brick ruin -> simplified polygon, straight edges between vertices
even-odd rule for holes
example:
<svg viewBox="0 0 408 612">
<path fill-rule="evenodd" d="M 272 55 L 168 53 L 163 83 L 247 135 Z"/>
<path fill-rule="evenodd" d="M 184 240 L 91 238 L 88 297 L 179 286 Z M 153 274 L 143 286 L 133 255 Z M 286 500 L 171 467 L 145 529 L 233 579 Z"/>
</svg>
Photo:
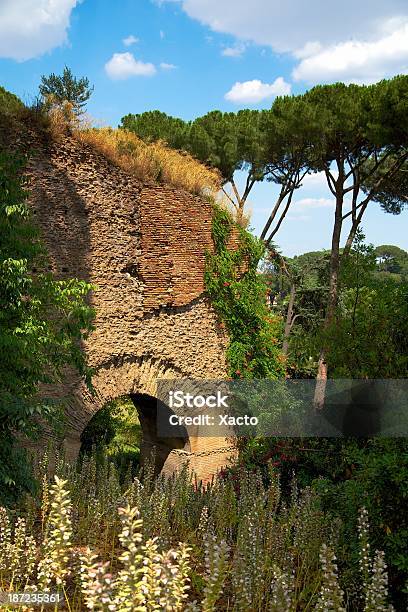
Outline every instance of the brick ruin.
<svg viewBox="0 0 408 612">
<path fill-rule="evenodd" d="M 46 394 L 65 399 L 66 427 L 65 447 L 70 458 L 75 457 L 80 447 L 80 436 L 90 419 L 108 400 L 129 394 L 138 409 L 143 435 L 142 456 L 156 446 L 158 467 L 169 473 L 187 460 L 199 478 L 207 479 L 226 463 L 233 452 L 227 438 L 206 438 L 195 436 L 166 440 L 157 438 L 155 425 L 156 383 L 158 378 L 179 378 L 220 379 L 226 376 L 225 350 L 227 339 L 205 294 L 204 285 L 205 252 L 213 248 L 211 233 L 212 207 L 204 199 L 170 186 L 142 183 L 117 167 L 90 147 L 68 136 L 57 143 L 36 140 L 29 165 L 30 199 L 34 215 L 49 253 L 50 268 L 58 278 L 78 277 L 96 286 L 89 299 L 96 311 L 95 328 L 84 346 L 89 364 L 95 371 L 93 382 L 97 394 L 92 395 L 78 378 L 68 372 L 63 384 L 48 390 Z"/>
</svg>

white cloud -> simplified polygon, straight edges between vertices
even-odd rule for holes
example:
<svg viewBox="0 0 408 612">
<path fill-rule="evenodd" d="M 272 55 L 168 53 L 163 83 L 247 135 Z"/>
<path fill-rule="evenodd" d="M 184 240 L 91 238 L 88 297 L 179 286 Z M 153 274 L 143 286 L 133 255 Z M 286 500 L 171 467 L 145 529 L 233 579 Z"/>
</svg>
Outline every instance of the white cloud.
<svg viewBox="0 0 408 612">
<path fill-rule="evenodd" d="M 130 35 L 125 38 L 122 41 L 125 46 L 130 46 L 139 42 L 139 39 L 133 35 Z"/>
<path fill-rule="evenodd" d="M 162 30 L 160 30 L 159 35 L 160 35 L 160 39 L 163 40 L 165 37 L 165 32 Z"/>
<path fill-rule="evenodd" d="M 268 45 L 277 53 L 289 53 L 300 61 L 294 72 L 294 78 L 312 84 L 323 81 L 372 82 L 395 74 L 408 72 L 408 0 L 343 0 L 335 5 L 327 0 L 250 0 L 234 0 L 234 7 L 231 11 L 231 0 L 162 0 L 179 2 L 188 15 L 217 32 L 233 35 L 240 41 L 251 41 L 263 46 Z"/>
<path fill-rule="evenodd" d="M 328 189 L 327 181 L 326 177 L 325 172 L 319 172 L 315 173 L 307 174 L 303 180 L 302 184 L 305 189 L 309 188 L 314 190 L 317 189 L 324 189 L 324 188 Z M 333 173 L 337 178 L 337 173 L 336 175 L 333 168 Z"/>
<path fill-rule="evenodd" d="M 327 198 L 302 198 L 302 199 L 295 201 L 292 210 L 298 211 L 301 210 L 303 211 L 312 208 L 330 208 L 334 207 L 335 203 L 333 199 Z"/>
<path fill-rule="evenodd" d="M 79 0 L 0 0 L 0 57 L 9 58 L 22 61 L 37 57 L 67 42 L 67 30 L 69 26 L 71 13 L 74 7 L 79 4 Z"/>
<path fill-rule="evenodd" d="M 171 63 L 162 62 L 161 64 L 160 62 L 160 68 L 163 70 L 173 70 L 177 68 L 177 66 Z"/>
<path fill-rule="evenodd" d="M 313 41 L 315 42 L 309 41 L 311 42 L 306 43 L 303 47 L 294 51 L 293 54 L 297 59 L 303 59 L 311 56 L 320 52 L 323 46 L 317 41 Z"/>
<path fill-rule="evenodd" d="M 288 95 L 291 91 L 291 87 L 289 83 L 285 82 L 282 77 L 278 77 L 272 84 L 268 84 L 256 79 L 251 81 L 241 82 L 236 82 L 230 90 L 225 95 L 225 99 L 234 103 L 240 104 L 242 103 L 255 104 L 263 100 L 281 95 Z"/>
<path fill-rule="evenodd" d="M 145 63 L 139 60 L 136 60 L 133 54 L 129 52 L 123 53 L 114 53 L 112 57 L 105 65 L 105 70 L 109 77 L 116 80 L 126 79 L 133 76 L 153 76 L 156 72 L 156 67 L 151 63 Z"/>
<path fill-rule="evenodd" d="M 407 22 L 391 33 L 372 42 L 349 41 L 330 46 L 326 49 L 320 50 L 303 59 L 293 72 L 294 79 L 313 83 L 325 81 L 366 82 L 364 83 L 374 82 L 386 76 L 401 72 L 408 72 L 408 19 Z"/>
<path fill-rule="evenodd" d="M 317 41 L 323 45 L 334 44 L 348 40 L 351 36 L 355 39 L 376 39 L 383 28 L 384 21 L 393 18 L 397 19 L 408 15 L 407 0 L 343 0 L 335 5 L 327 0 L 285 0 L 250 0 L 234 0 L 232 9 L 231 0 L 165 0 L 179 2 L 186 13 L 191 17 L 210 27 L 214 31 L 231 34 L 242 40 L 251 40 L 258 44 L 271 46 L 277 52 L 295 52 L 312 41 Z"/>
<path fill-rule="evenodd" d="M 221 55 L 225 56 L 226 57 L 240 57 L 242 56 L 246 49 L 246 45 L 242 43 L 237 43 L 234 45 L 226 47 L 222 50 Z"/>
</svg>

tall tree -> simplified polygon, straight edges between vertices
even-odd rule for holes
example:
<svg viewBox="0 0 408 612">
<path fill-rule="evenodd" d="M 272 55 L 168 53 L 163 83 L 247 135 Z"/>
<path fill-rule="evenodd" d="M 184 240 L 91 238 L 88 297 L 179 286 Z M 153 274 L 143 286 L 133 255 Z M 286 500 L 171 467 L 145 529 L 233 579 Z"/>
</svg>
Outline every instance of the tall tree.
<svg viewBox="0 0 408 612">
<path fill-rule="evenodd" d="M 379 273 L 397 274 L 404 278 L 408 278 L 408 254 L 405 250 L 393 245 L 381 245 L 376 247 L 374 253 L 377 259 Z"/>
<path fill-rule="evenodd" d="M 335 199 L 335 210 L 332 236 L 329 285 L 329 294 L 324 325 L 325 330 L 332 325 L 337 305 L 341 234 L 344 220 L 351 216 L 351 225 L 344 253 L 346 257 L 369 203 L 375 201 L 403 167 L 408 158 L 408 112 L 408 77 L 397 77 L 368 87 L 339 84 L 315 87 L 303 96 L 315 112 L 315 131 L 312 146 L 309 153 L 311 166 L 314 170 L 324 172 L 328 186 Z M 323 346 L 319 360 L 315 401 L 316 408 L 323 407 L 327 368 L 326 357 L 327 347 Z M 351 207 L 346 201 L 351 197 Z M 400 201 L 400 211 L 405 203 Z"/>
<path fill-rule="evenodd" d="M 261 135 L 261 113 L 257 111 L 244 110 L 237 113 L 223 113 L 219 111 L 213 111 L 191 123 L 188 141 L 188 149 L 195 157 L 219 170 L 222 177 L 224 194 L 234 208 L 238 221 L 243 218 L 245 205 L 255 183 L 264 179 L 266 172 L 264 163 L 263 142 Z M 246 172 L 246 178 L 244 190 L 240 193 L 236 180 L 235 173 L 239 170 Z M 231 185 L 232 193 L 226 191 L 227 184 Z"/>
<path fill-rule="evenodd" d="M 93 91 L 93 87 L 91 87 L 88 78 L 84 77 L 79 78 L 75 77 L 69 68 L 65 65 L 62 75 L 57 75 L 52 73 L 48 76 L 42 75 L 39 89 L 40 93 L 44 100 L 51 100 L 51 102 L 60 105 L 68 101 L 72 106 L 74 111 L 77 115 L 83 113 L 85 106 Z"/>
<path fill-rule="evenodd" d="M 269 246 L 280 227 L 290 207 L 296 190 L 300 188 L 305 177 L 312 170 L 308 154 L 310 143 L 313 138 L 314 121 L 313 110 L 309 104 L 300 96 L 294 97 L 286 96 L 282 98 L 277 98 L 272 106 L 271 110 L 262 114 L 260 131 L 263 139 L 263 151 L 266 174 L 268 180 L 280 186 L 279 194 L 260 236 L 263 241 Z"/>
</svg>

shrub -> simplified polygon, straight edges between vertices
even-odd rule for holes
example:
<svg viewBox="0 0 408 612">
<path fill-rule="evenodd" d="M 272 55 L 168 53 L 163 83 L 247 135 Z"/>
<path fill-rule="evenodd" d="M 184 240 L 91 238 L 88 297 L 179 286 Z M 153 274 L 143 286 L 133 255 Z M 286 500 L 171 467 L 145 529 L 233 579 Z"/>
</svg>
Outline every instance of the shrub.
<svg viewBox="0 0 408 612">
<path fill-rule="evenodd" d="M 7 90 L 0 86 L 0 114 L 5 115 L 12 115 L 17 113 L 24 108 L 24 105 L 19 98 L 15 95 L 7 91 Z"/>
<path fill-rule="evenodd" d="M 353 593 L 359 580 L 358 557 L 358 544 L 355 537 L 356 517 L 359 507 L 364 503 L 370 516 L 370 537 L 375 547 L 384 551 L 387 565 L 389 569 L 390 587 L 395 604 L 405 610 L 407 603 L 408 556 L 406 546 L 408 527 L 406 508 L 408 475 L 408 447 L 406 439 L 328 439 L 324 438 L 298 439 L 263 438 L 252 440 L 241 445 L 239 463 L 229 470 L 236 479 L 241 469 L 261 470 L 264 481 L 268 482 L 268 463 L 272 463 L 280 473 L 283 492 L 287 498 L 290 494 L 290 484 L 294 472 L 301 487 L 310 486 L 317 491 L 324 511 L 341 520 L 343 526 L 339 542 L 338 563 L 342 570 L 343 586 Z"/>
</svg>

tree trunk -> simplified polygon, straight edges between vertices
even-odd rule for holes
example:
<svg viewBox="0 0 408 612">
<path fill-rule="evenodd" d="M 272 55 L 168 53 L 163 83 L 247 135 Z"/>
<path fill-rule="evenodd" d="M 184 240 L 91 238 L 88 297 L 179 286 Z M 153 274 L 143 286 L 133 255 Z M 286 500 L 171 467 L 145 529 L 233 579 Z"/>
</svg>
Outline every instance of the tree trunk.
<svg viewBox="0 0 408 612">
<path fill-rule="evenodd" d="M 344 168 L 343 172 L 339 172 L 339 177 L 336 186 L 336 204 L 335 219 L 332 238 L 332 244 L 330 262 L 329 285 L 329 294 L 325 318 L 323 326 L 323 332 L 327 331 L 334 319 L 337 304 L 338 292 L 338 280 L 340 260 L 340 241 L 342 226 L 343 192 L 343 184 Z M 327 349 L 325 339 L 323 344 L 319 358 L 314 399 L 314 406 L 315 410 L 321 410 L 324 406 L 327 377 L 327 365 L 326 361 Z"/>
<path fill-rule="evenodd" d="M 272 211 L 262 231 L 260 238 L 262 240 L 264 240 L 269 229 L 276 216 L 276 215 L 285 196 L 284 192 L 282 188 L 278 198 Z"/>
<path fill-rule="evenodd" d="M 293 195 L 293 190 L 290 194 L 284 209 L 279 219 L 277 224 L 271 233 L 265 243 L 269 246 L 276 233 L 277 233 L 282 223 L 291 204 L 292 199 Z"/>
<path fill-rule="evenodd" d="M 291 283 L 290 294 L 285 325 L 284 332 L 284 338 L 282 347 L 282 351 L 285 356 L 287 355 L 289 346 L 289 337 L 292 326 L 293 313 L 296 291 L 295 283 Z"/>
<path fill-rule="evenodd" d="M 255 180 L 248 176 L 246 186 L 244 192 L 242 196 L 240 196 L 238 189 L 233 178 L 232 178 L 230 182 L 236 199 L 236 205 L 233 201 L 229 196 L 229 200 L 233 203 L 236 210 L 236 219 L 239 224 L 243 224 L 244 212 L 244 208 L 248 197 L 251 191 L 254 184 L 255 184 Z"/>
</svg>

